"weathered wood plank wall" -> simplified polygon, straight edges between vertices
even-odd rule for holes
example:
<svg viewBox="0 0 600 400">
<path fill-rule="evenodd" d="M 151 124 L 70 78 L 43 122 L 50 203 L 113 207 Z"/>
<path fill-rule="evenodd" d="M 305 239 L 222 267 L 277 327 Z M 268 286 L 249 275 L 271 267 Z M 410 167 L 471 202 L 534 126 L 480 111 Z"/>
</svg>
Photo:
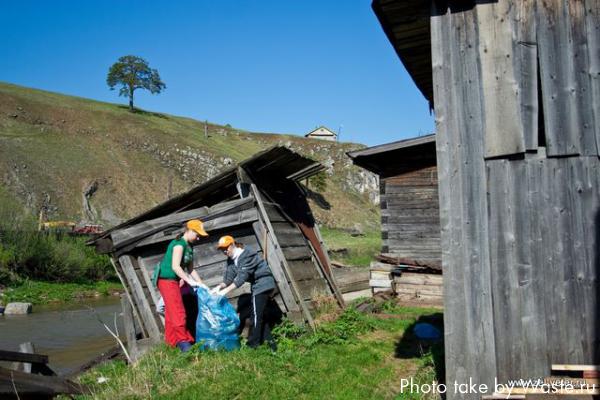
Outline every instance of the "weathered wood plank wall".
<svg viewBox="0 0 600 400">
<path fill-rule="evenodd" d="M 433 2 L 431 25 L 432 60 L 436 118 L 442 252 L 444 273 L 446 370 L 448 382 L 472 380 L 490 385 L 497 379 L 537 377 L 549 374 L 551 363 L 600 364 L 599 294 L 597 277 L 600 266 L 600 163 L 599 156 L 600 118 L 599 76 L 600 6 L 599 1 L 522 1 L 502 1 L 478 4 L 469 9 L 453 10 L 451 3 Z M 447 398 L 479 398 L 477 394 L 467 395 L 449 393 Z"/>
<path fill-rule="evenodd" d="M 382 254 L 394 257 L 402 257 L 427 262 L 441 263 L 441 253 L 437 169 L 434 165 L 380 180 L 382 225 Z"/>
</svg>

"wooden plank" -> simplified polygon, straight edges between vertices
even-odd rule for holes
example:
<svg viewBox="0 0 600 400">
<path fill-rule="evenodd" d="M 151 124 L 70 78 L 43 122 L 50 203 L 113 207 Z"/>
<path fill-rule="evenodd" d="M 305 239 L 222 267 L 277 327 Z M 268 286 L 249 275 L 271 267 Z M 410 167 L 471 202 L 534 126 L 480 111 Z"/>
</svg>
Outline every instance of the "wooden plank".
<svg viewBox="0 0 600 400">
<path fill-rule="evenodd" d="M 494 300 L 494 326 L 496 338 L 498 378 L 502 382 L 516 377 L 523 376 L 520 369 L 522 352 L 521 342 L 510 339 L 521 334 L 521 320 L 517 316 L 518 299 L 516 291 L 516 272 L 513 266 L 515 262 L 514 252 L 515 242 L 513 222 L 514 218 L 513 211 L 508 199 L 510 190 L 509 175 L 509 162 L 505 160 L 494 160 L 486 163 L 488 171 L 489 193 L 489 227 L 492 293 Z"/>
<path fill-rule="evenodd" d="M 311 259 L 312 255 L 309 248 L 305 245 L 303 246 L 282 247 L 282 250 L 285 256 L 288 261 L 302 260 Z"/>
<path fill-rule="evenodd" d="M 391 288 L 394 281 L 393 280 L 389 280 L 379 279 L 380 280 L 374 279 L 370 279 L 369 282 L 369 286 L 374 287 L 382 287 Z"/>
<path fill-rule="evenodd" d="M 589 365 L 569 364 L 552 364 L 551 366 L 551 370 L 554 371 L 600 371 L 600 365 Z"/>
<path fill-rule="evenodd" d="M 161 331 L 155 315 L 155 311 L 151 306 L 147 299 L 139 279 L 135 272 L 135 269 L 132 257 L 127 255 L 119 257 L 119 262 L 121 265 L 128 284 L 132 291 L 132 295 L 139 307 L 138 311 L 141 318 L 150 338 L 158 341 L 161 336 Z"/>
<path fill-rule="evenodd" d="M 137 310 L 137 305 L 132 294 L 132 290 L 127 283 L 126 279 L 124 276 L 123 270 L 120 264 L 112 257 L 110 257 L 110 261 L 113 267 L 115 272 L 119 279 L 124 289 L 124 292 L 131 306 L 134 317 L 134 321 L 136 321 L 139 327 L 143 330 L 143 323 L 141 318 Z"/>
<path fill-rule="evenodd" d="M 314 261 L 311 259 L 307 260 L 302 260 L 288 261 L 289 270 L 292 278 L 296 281 L 312 279 L 322 279 L 322 274 L 318 271 Z"/>
<path fill-rule="evenodd" d="M 421 296 L 436 297 L 443 298 L 443 290 L 441 290 L 441 287 L 437 288 L 431 286 L 415 285 L 403 284 L 399 286 L 396 286 L 394 290 L 398 294 L 411 294 L 417 297 Z"/>
<path fill-rule="evenodd" d="M 167 225 L 172 225 L 176 228 L 174 230 L 181 231 L 181 229 L 177 229 L 178 224 L 182 227 L 184 222 L 196 218 L 204 220 L 212 214 L 217 214 L 227 210 L 236 210 L 240 211 L 252 206 L 252 199 L 237 199 L 232 201 L 219 203 L 210 208 L 202 207 L 177 213 L 173 213 L 166 216 L 150 220 L 144 221 L 140 223 L 111 233 L 112 240 L 115 246 L 121 246 L 123 242 L 144 234 L 149 231 L 163 227 Z"/>
<path fill-rule="evenodd" d="M 538 22 L 537 40 L 540 63 L 540 72 L 544 113 L 544 123 L 548 145 L 547 154 L 551 156 L 559 156 L 583 154 L 588 155 L 598 155 L 598 148 L 596 144 L 594 115 L 596 111 L 593 96 L 589 88 L 590 77 L 589 72 L 591 63 L 597 64 L 597 60 L 592 61 L 588 60 L 589 53 L 585 20 L 586 9 L 584 2 L 565 2 L 561 0 L 549 0 L 537 4 Z M 597 37 L 598 33 L 591 35 Z"/>
<path fill-rule="evenodd" d="M 51 398 L 60 394 L 70 394 L 74 395 L 89 394 L 89 390 L 85 387 L 60 377 L 40 375 L 11 370 L 0 367 L 0 396 L 4 398 L 10 396 L 9 398 L 13 398 L 15 391 L 18 393 L 20 398 L 28 398 L 32 399 L 45 398 Z"/>
<path fill-rule="evenodd" d="M 260 238 L 259 242 L 264 251 L 266 247 L 267 257 L 267 261 L 275 278 L 278 288 L 286 307 L 290 312 L 299 311 L 301 310 L 293 293 L 289 283 L 289 280 L 280 266 L 282 261 L 276 248 L 276 244 L 270 234 L 265 235 L 265 225 L 260 218 L 258 222 L 252 223 L 256 233 L 256 236 Z"/>
<path fill-rule="evenodd" d="M 0 350 L 0 361 L 15 362 L 22 363 L 26 363 L 33 364 L 31 363 L 47 364 L 49 361 L 47 355 L 35 354 L 28 353 L 24 352 L 18 352 L 14 351 Z"/>
<path fill-rule="evenodd" d="M 288 286 L 297 306 L 299 306 L 303 316 L 313 330 L 315 326 L 311 315 L 306 306 L 295 282 L 291 279 L 291 275 L 284 255 L 281 249 L 278 239 L 275 235 L 262 201 L 262 197 L 255 184 L 251 184 L 251 191 L 256 202 L 259 212 L 259 217 L 262 223 L 254 225 L 257 230 L 257 236 L 262 237 L 263 233 L 269 240 L 270 246 L 267 244 L 267 255 L 270 250 L 275 254 L 274 261 L 280 265 L 272 265 L 272 271 L 277 270 L 279 266 L 284 276 L 277 271 L 283 287 Z M 289 310 L 294 311 L 296 307 L 293 303 L 288 305 Z M 289 286 L 284 284 L 287 280 Z"/>
<path fill-rule="evenodd" d="M 436 121 L 436 140 L 440 201 L 440 218 L 444 280 L 444 313 L 446 372 L 446 382 L 463 382 L 484 383 L 491 387 L 497 374 L 495 362 L 495 341 L 490 283 L 486 187 L 484 159 L 485 155 L 483 114 L 484 94 L 481 82 L 477 25 L 472 10 L 454 12 L 433 2 L 431 25 L 432 62 Z M 459 398 L 459 394 L 448 393 L 448 400 Z M 489 3 L 475 6 L 489 7 Z"/>
<path fill-rule="evenodd" d="M 426 285 L 441 286 L 443 285 L 443 279 L 442 275 L 427 274 L 409 273 L 402 273 L 401 276 L 393 278 L 397 284 L 401 284 L 405 283 L 410 284 Z"/>
<path fill-rule="evenodd" d="M 519 120 L 524 138 L 525 150 L 538 150 L 538 117 L 539 113 L 538 100 L 537 40 L 536 33 L 537 20 L 535 13 L 535 1 L 520 1 L 513 4 L 514 8 L 514 18 L 511 19 L 513 32 L 512 37 L 514 74 L 518 92 L 518 104 L 520 108 L 520 116 Z"/>
<path fill-rule="evenodd" d="M 137 338 L 134 321 L 133 310 L 129 301 L 125 296 L 121 296 L 121 303 L 123 319 L 123 325 L 127 350 L 132 360 L 137 360 L 138 356 Z"/>
<path fill-rule="evenodd" d="M 480 75 L 483 97 L 483 108 L 480 114 L 483 118 L 485 157 L 496 157 L 525 152 L 525 143 L 522 125 L 520 119 L 519 90 L 513 63 L 514 56 L 513 49 L 512 21 L 515 7 L 507 2 L 498 2 L 488 5 L 473 8 L 477 24 L 474 34 L 478 35 L 478 57 L 481 64 Z M 502 131 L 502 135 L 497 134 Z"/>
<path fill-rule="evenodd" d="M 205 222 L 204 227 L 207 232 L 215 230 L 222 230 L 228 228 L 236 227 L 243 224 L 248 224 L 254 221 L 258 218 L 257 209 L 248 209 L 224 215 Z M 157 243 L 168 242 L 174 239 L 180 231 L 160 231 L 137 242 L 135 247 L 140 247 L 157 244 Z"/>
<path fill-rule="evenodd" d="M 327 246 L 321 234 L 318 224 L 315 223 L 311 230 L 314 234 L 314 238 L 309 237 L 308 243 L 309 245 L 323 277 L 327 282 L 334 296 L 342 309 L 345 305 L 345 301 L 335 279 L 332 269 L 332 264 Z"/>
<path fill-rule="evenodd" d="M 142 262 L 143 259 L 138 258 L 138 265 L 140 265 L 139 271 L 140 271 L 138 276 L 141 276 L 145 284 L 149 294 L 152 301 L 152 305 L 155 307 L 161 297 L 158 288 L 154 287 L 154 286 L 151 280 L 151 272 L 146 268 Z"/>
<path fill-rule="evenodd" d="M 587 45 L 587 59 L 589 63 L 588 72 L 589 76 L 588 90 L 591 98 L 591 117 L 593 117 L 594 123 L 592 127 L 595 133 L 596 141 L 596 146 L 600 156 L 600 7 L 597 0 L 585 0 L 585 22 Z"/>
</svg>

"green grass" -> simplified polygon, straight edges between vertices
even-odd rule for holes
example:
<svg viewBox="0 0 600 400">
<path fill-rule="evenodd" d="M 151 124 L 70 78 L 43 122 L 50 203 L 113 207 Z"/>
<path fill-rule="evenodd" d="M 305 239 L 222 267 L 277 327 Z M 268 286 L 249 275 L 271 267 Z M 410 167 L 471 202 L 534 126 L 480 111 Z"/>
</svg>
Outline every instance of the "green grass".
<svg viewBox="0 0 600 400">
<path fill-rule="evenodd" d="M 332 175 L 326 177 L 325 207 L 313 207 L 314 214 L 321 223 L 342 228 L 351 227 L 358 221 L 366 226 L 374 226 L 378 218 L 378 208 L 371 204 L 366 194 L 360 193 L 347 182 L 358 181 L 359 167 L 349 166 L 346 152 L 361 147 L 355 144 L 309 140 L 298 136 L 256 133 L 208 123 L 208 138 L 204 136 L 204 121 L 141 110 L 131 114 L 124 105 L 107 103 L 22 87 L 0 82 L 0 170 L 6 171 L 11 178 L 0 186 L 19 201 L 11 209 L 26 209 L 35 216 L 47 195 L 51 206 L 48 219 L 79 221 L 83 216 L 82 190 L 92 181 L 98 181 L 99 188 L 90 201 L 97 214 L 92 219 L 110 226 L 136 215 L 164 201 L 167 196 L 167 187 L 172 187 L 171 196 L 185 191 L 230 167 L 235 163 L 271 146 L 284 144 L 318 161 L 333 161 Z"/>
<path fill-rule="evenodd" d="M 371 231 L 367 232 L 362 236 L 353 237 L 350 233 L 339 229 L 334 229 L 326 227 L 322 227 L 321 232 L 324 240 L 329 250 L 347 249 L 347 254 L 338 254 L 334 253 L 331 258 L 348 265 L 355 266 L 367 266 L 375 259 L 375 255 L 379 254 L 381 249 L 381 235 L 379 231 Z"/>
<path fill-rule="evenodd" d="M 17 286 L 5 288 L 4 290 L 0 290 L 0 303 L 6 304 L 12 302 L 30 302 L 36 305 L 45 304 L 55 302 L 74 302 L 84 298 L 104 296 L 112 295 L 123 290 L 122 286 L 119 282 L 107 281 L 102 281 L 87 283 L 57 283 L 27 280 Z"/>
<path fill-rule="evenodd" d="M 409 393 L 400 393 L 400 378 L 413 376 L 423 382 L 435 380 L 435 353 L 433 349 L 415 351 L 415 341 L 406 341 L 411 327 L 419 316 L 436 313 L 432 310 L 392 307 L 387 311 L 396 314 L 397 318 L 382 319 L 375 315 L 363 315 L 351 308 L 335 320 L 320 325 L 315 333 L 308 333 L 288 323 L 279 329 L 279 349 L 275 354 L 265 348 L 254 350 L 247 348 L 232 352 L 193 352 L 184 354 L 162 345 L 140 360 L 136 365 L 129 367 L 122 362 L 115 362 L 98 367 L 82 377 L 80 381 L 91 386 L 94 395 L 83 398 L 106 399 L 196 399 L 200 398 L 221 399 L 394 399 L 408 399 L 421 398 Z M 97 383 L 100 377 L 108 379 L 105 383 Z"/>
</svg>

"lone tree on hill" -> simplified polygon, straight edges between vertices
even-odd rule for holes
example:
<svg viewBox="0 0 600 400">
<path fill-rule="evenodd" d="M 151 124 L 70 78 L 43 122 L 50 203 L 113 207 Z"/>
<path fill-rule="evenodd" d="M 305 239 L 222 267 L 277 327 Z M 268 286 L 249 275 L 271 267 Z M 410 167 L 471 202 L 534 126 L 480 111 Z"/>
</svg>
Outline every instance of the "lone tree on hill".
<svg viewBox="0 0 600 400">
<path fill-rule="evenodd" d="M 107 78 L 107 83 L 111 90 L 115 90 L 115 86 L 121 85 L 119 92 L 119 96 L 127 96 L 129 99 L 129 107 L 130 111 L 134 111 L 134 91 L 137 89 L 144 89 L 149 91 L 153 94 L 157 94 L 166 88 L 165 83 L 161 81 L 158 71 L 150 68 L 147 61 L 142 58 L 135 56 L 129 55 L 118 58 L 120 59 L 110 67 Z"/>
</svg>

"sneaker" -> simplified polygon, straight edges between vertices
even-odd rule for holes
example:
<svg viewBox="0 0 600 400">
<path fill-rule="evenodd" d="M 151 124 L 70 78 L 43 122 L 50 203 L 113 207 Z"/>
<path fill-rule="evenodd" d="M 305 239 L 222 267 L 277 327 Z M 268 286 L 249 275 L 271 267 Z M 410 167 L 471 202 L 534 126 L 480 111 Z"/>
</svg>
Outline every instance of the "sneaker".
<svg viewBox="0 0 600 400">
<path fill-rule="evenodd" d="M 189 342 L 182 341 L 182 342 L 177 343 L 177 347 L 182 351 L 180 352 L 186 352 L 192 349 L 192 344 Z"/>
</svg>

